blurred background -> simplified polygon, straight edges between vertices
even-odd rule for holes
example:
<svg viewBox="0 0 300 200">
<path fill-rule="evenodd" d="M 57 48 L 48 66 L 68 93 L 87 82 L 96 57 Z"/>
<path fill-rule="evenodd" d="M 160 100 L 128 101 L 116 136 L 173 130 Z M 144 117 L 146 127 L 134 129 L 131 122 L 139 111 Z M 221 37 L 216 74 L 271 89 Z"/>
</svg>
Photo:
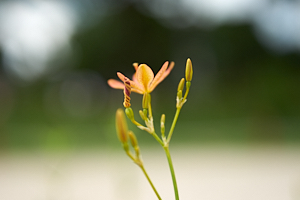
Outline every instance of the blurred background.
<svg viewBox="0 0 300 200">
<path fill-rule="evenodd" d="M 123 153 L 115 133 L 114 121 L 116 108 L 122 107 L 123 91 L 110 88 L 106 83 L 109 78 L 117 78 L 116 72 L 120 71 L 129 77 L 134 73 L 133 62 L 149 64 L 155 74 L 166 60 L 175 62 L 175 67 L 167 79 L 158 86 L 152 94 L 153 109 L 157 128 L 161 113 L 166 113 L 166 128 L 170 127 L 175 110 L 177 84 L 184 75 L 186 58 L 191 58 L 195 70 L 188 102 L 184 106 L 172 139 L 175 154 L 179 153 L 177 161 L 182 183 L 190 179 L 184 175 L 185 166 L 180 167 L 180 163 L 196 162 L 195 157 L 199 156 L 199 163 L 194 165 L 200 168 L 202 158 L 209 163 L 206 167 L 216 174 L 210 166 L 226 166 L 234 172 L 236 162 L 245 176 L 252 172 L 251 163 L 257 163 L 257 169 L 262 175 L 261 166 L 267 171 L 279 162 L 286 164 L 274 174 L 283 173 L 280 180 L 270 174 L 270 182 L 287 183 L 270 189 L 270 193 L 259 193 L 257 188 L 241 192 L 241 196 L 226 196 L 230 199 L 273 199 L 300 199 L 299 195 L 290 191 L 300 191 L 299 155 L 300 125 L 300 0 L 294 0 L 151 0 L 87 0 L 17 1 L 1 0 L 0 5 L 0 170 L 0 183 L 5 199 L 82 199 L 79 194 L 73 197 L 74 191 L 82 191 L 82 195 L 93 194 L 89 199 L 152 199 L 156 196 L 141 196 L 152 192 L 147 184 L 140 196 L 131 196 L 126 188 L 113 197 L 121 184 L 139 174 Z M 187 199 L 221 199 L 208 194 L 227 194 L 222 184 L 206 190 L 208 195 L 192 193 L 188 188 L 207 186 L 211 176 L 207 175 L 204 184 L 193 181 L 192 186 L 182 190 Z M 151 151 L 160 148 L 150 136 L 129 125 L 137 135 L 141 146 Z M 110 180 L 113 189 L 91 191 L 93 181 L 103 180 Z M 137 117 L 141 104 L 141 95 L 132 94 L 132 106 Z M 98 172 L 98 180 L 91 174 L 83 175 L 84 183 L 78 175 L 80 170 Z M 269 184 L 258 179 L 248 183 L 261 188 Z M 127 174 L 117 169 L 121 162 L 131 170 Z M 119 172 L 119 176 L 113 177 L 102 172 L 113 169 L 112 174 Z M 68 181 L 73 183 L 72 189 L 62 190 L 63 186 L 70 185 Z M 155 155 L 150 153 L 149 157 L 160 167 L 160 162 L 155 162 Z M 188 160 L 182 152 L 196 156 Z M 239 182 L 231 181 L 234 192 Z M 168 168 L 164 159 L 163 168 L 168 174 Z M 111 180 L 123 178 L 117 185 Z M 228 187 L 228 179 L 223 177 L 224 185 Z M 220 174 L 231 174 L 220 169 Z M 292 185 L 290 177 L 297 178 Z M 78 169 L 74 167 L 73 163 L 79 163 Z M 43 188 L 34 190 L 36 184 Z M 248 192 L 258 196 L 247 196 Z M 163 184 L 159 175 L 157 181 Z M 153 174 L 160 171 L 158 166 Z M 259 165 L 260 160 L 267 163 Z M 141 177 L 141 184 L 146 181 Z M 217 183 L 223 182 L 216 178 Z M 86 166 L 81 163 L 91 163 Z"/>
</svg>

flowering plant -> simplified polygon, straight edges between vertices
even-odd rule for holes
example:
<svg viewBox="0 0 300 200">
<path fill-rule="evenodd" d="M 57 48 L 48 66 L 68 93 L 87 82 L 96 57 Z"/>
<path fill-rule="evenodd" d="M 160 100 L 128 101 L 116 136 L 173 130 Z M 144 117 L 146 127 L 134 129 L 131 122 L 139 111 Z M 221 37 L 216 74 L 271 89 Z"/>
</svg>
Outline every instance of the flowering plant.
<svg viewBox="0 0 300 200">
<path fill-rule="evenodd" d="M 124 90 L 124 100 L 123 104 L 125 108 L 125 113 L 132 123 L 142 130 L 146 131 L 154 137 L 164 149 L 169 165 L 172 178 L 175 196 L 176 200 L 179 200 L 178 189 L 173 165 L 169 149 L 169 144 L 182 107 L 186 101 L 190 89 L 193 72 L 191 60 L 187 58 L 186 66 L 185 77 L 180 80 L 177 91 L 176 104 L 176 112 L 170 129 L 167 135 L 165 133 L 165 115 L 161 114 L 160 126 L 161 138 L 157 134 L 153 122 L 152 108 L 151 103 L 151 93 L 156 87 L 156 86 L 166 78 L 174 67 L 174 62 L 169 63 L 168 61 L 165 62 L 159 71 L 155 76 L 151 68 L 145 64 L 140 64 L 134 63 L 133 65 L 136 71 L 131 80 L 118 71 L 117 75 L 122 82 L 109 78 L 108 83 L 112 88 Z M 156 195 L 159 200 L 162 199 L 153 184 L 146 171 L 140 156 L 140 150 L 137 139 L 134 133 L 128 129 L 123 109 L 119 108 L 116 113 L 116 128 L 118 137 L 127 155 L 140 167 L 143 172 Z M 143 109 L 138 111 L 145 125 L 143 125 L 136 121 L 134 115 L 130 101 L 131 100 L 130 95 L 132 91 L 143 95 L 142 106 Z M 183 96 L 184 84 L 186 85 L 185 93 Z M 134 153 L 131 152 L 130 145 L 133 147 Z"/>
</svg>

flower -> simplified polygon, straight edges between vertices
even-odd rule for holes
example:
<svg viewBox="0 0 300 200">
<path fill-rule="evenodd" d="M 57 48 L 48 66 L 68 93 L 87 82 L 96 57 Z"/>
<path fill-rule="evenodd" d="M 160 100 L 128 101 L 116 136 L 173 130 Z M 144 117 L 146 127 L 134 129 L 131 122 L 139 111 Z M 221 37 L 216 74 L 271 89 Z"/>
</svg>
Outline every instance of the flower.
<svg viewBox="0 0 300 200">
<path fill-rule="evenodd" d="M 149 66 L 145 64 L 141 64 L 139 65 L 135 62 L 133 65 L 136 71 L 137 72 L 133 74 L 132 80 L 129 80 L 131 88 L 132 91 L 140 94 L 151 93 L 159 83 L 163 81 L 169 74 L 173 68 L 174 66 L 174 62 L 170 62 L 170 66 L 168 61 L 166 61 L 161 68 L 158 73 L 154 76 L 154 74 L 152 70 Z M 108 83 L 112 88 L 119 89 L 124 89 L 124 83 L 123 83 L 114 79 L 110 79 L 109 78 Z M 121 73 L 117 71 L 117 77 L 124 82 L 126 77 Z"/>
</svg>

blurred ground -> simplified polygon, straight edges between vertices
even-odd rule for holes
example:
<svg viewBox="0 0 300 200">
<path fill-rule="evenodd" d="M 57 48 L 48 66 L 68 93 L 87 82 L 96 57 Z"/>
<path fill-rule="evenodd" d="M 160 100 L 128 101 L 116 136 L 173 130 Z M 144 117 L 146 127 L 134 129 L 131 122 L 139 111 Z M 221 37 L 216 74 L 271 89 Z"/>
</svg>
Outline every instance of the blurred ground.
<svg viewBox="0 0 300 200">
<path fill-rule="evenodd" d="M 106 149 L 101 150 L 77 151 L 54 153 L 39 152 L 23 153 L 19 152 L 1 153 L 0 158 L 0 187 L 1 199 L 18 200 L 48 200 L 52 199 L 61 200 L 103 199 L 108 200 L 152 200 L 156 198 L 141 172 L 125 155 L 121 150 Z M 277 200 L 300 200 L 300 146 L 264 145 L 241 146 L 233 145 L 206 145 L 204 146 L 180 146 L 170 147 L 178 181 L 179 192 L 181 199 L 187 199 L 218 200 L 222 199 L 239 200 L 264 200 L 268 199 Z M 167 163 L 162 150 L 151 148 L 142 148 L 143 159 L 147 170 L 163 199 L 173 199 L 172 185 Z"/>
</svg>

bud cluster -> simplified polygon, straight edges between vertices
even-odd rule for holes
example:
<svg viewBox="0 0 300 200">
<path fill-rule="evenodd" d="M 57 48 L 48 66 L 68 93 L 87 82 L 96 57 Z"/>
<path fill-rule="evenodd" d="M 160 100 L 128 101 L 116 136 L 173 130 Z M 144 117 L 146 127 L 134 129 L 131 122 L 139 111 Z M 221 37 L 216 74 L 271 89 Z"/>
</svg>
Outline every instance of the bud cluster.
<svg viewBox="0 0 300 200">
<path fill-rule="evenodd" d="M 189 92 L 189 89 L 191 85 L 191 81 L 193 76 L 193 72 L 192 63 L 190 59 L 188 58 L 186 63 L 185 80 L 183 77 L 180 81 L 178 85 L 177 94 L 176 102 L 177 101 L 176 107 L 179 108 L 180 108 L 184 105 L 183 104 L 188 100 L 186 99 Z M 184 88 L 184 82 L 186 85 L 186 89 L 184 97 L 183 97 L 182 93 Z"/>
<path fill-rule="evenodd" d="M 140 153 L 137 139 L 134 133 L 133 132 L 128 130 L 127 122 L 126 121 L 124 112 L 122 109 L 118 109 L 116 113 L 116 124 L 117 134 L 119 139 L 122 144 L 125 151 L 132 160 L 138 164 L 142 164 L 140 159 L 139 157 Z M 134 156 L 131 154 L 128 142 L 128 138 L 130 141 L 132 147 L 133 147 L 136 156 Z"/>
</svg>

